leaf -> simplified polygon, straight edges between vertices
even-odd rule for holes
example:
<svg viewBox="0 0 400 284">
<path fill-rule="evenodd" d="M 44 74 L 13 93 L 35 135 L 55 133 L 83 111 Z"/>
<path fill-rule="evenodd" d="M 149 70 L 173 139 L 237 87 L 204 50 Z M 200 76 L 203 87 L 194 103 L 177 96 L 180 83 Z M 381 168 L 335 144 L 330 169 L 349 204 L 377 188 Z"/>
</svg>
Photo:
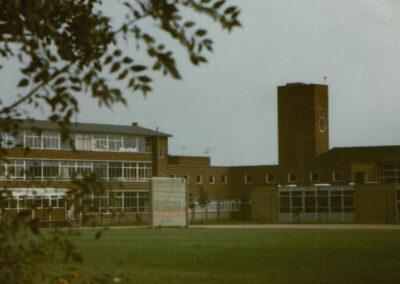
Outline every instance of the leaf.
<svg viewBox="0 0 400 284">
<path fill-rule="evenodd" d="M 112 60 L 114 58 L 111 56 L 107 56 L 104 62 L 105 65 L 109 64 Z"/>
<path fill-rule="evenodd" d="M 133 62 L 133 59 L 129 57 L 124 57 L 123 61 L 121 61 L 125 64 L 129 64 Z"/>
<path fill-rule="evenodd" d="M 139 72 L 143 71 L 148 67 L 141 65 L 135 65 L 131 67 L 131 70 L 135 72 Z"/>
<path fill-rule="evenodd" d="M 21 79 L 18 84 L 18 87 L 25 87 L 29 84 L 29 80 L 25 78 L 23 79 Z"/>
<path fill-rule="evenodd" d="M 121 50 L 118 49 L 114 51 L 114 56 L 121 56 L 122 53 Z"/>
<path fill-rule="evenodd" d="M 128 70 L 124 70 L 124 71 L 120 73 L 117 79 L 118 80 L 122 80 L 127 76 L 128 72 Z"/>
<path fill-rule="evenodd" d="M 196 35 L 200 37 L 206 35 L 207 33 L 207 31 L 203 29 L 200 29 L 196 31 Z"/>
<path fill-rule="evenodd" d="M 161 63 L 160 62 L 156 62 L 153 66 L 153 70 L 159 70 L 161 67 Z"/>
<path fill-rule="evenodd" d="M 150 86 L 144 85 L 142 85 L 141 88 L 142 92 L 146 95 L 146 93 L 152 90 Z"/>
<path fill-rule="evenodd" d="M 60 77 L 62 78 L 58 78 L 55 82 L 54 85 L 59 85 L 63 83 L 66 79 L 64 77 Z"/>
<path fill-rule="evenodd" d="M 217 9 L 221 7 L 225 2 L 225 0 L 220 0 L 222 1 L 215 2 L 213 6 L 213 9 Z"/>
<path fill-rule="evenodd" d="M 138 78 L 141 82 L 148 83 L 152 81 L 152 79 L 147 76 L 139 76 Z"/>
<path fill-rule="evenodd" d="M 121 66 L 120 62 L 115 62 L 112 66 L 110 71 L 111 73 L 115 72 L 120 69 L 120 64 Z"/>
<path fill-rule="evenodd" d="M 193 27 L 195 24 L 195 22 L 191 21 L 187 21 L 189 22 L 185 22 L 184 26 L 187 28 Z"/>
<path fill-rule="evenodd" d="M 224 12 L 225 14 L 229 14 L 234 12 L 236 9 L 236 7 L 232 6 L 230 7 L 228 7 Z"/>
</svg>

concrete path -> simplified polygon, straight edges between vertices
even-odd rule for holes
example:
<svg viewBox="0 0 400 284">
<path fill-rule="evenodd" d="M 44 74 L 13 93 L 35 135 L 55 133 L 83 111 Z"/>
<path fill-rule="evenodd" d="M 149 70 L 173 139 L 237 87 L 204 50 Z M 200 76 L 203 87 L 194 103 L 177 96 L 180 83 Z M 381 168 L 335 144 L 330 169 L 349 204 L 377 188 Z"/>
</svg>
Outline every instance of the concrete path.
<svg viewBox="0 0 400 284">
<path fill-rule="evenodd" d="M 201 228 L 236 229 L 362 229 L 385 230 L 400 230 L 400 224 L 218 224 L 214 225 L 192 225 L 188 227 L 193 228 Z"/>
</svg>

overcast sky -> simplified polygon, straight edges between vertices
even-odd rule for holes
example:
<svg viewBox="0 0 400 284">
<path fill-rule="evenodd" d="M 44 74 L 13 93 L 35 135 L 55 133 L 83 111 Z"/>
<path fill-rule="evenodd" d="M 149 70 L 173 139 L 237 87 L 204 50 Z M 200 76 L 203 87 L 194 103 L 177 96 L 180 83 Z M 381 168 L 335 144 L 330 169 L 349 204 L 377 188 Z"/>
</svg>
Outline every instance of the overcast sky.
<svg viewBox="0 0 400 284">
<path fill-rule="evenodd" d="M 386 145 L 400 144 L 400 1 L 390 0 L 325 0 L 290 1 L 278 0 L 248 0 L 233 2 L 242 8 L 241 19 L 243 27 L 230 34 L 224 32 L 217 26 L 206 23 L 211 35 L 215 40 L 215 52 L 208 56 L 209 63 L 198 68 L 191 66 L 186 58 L 179 58 L 179 67 L 184 79 L 177 82 L 165 77 L 157 77 L 153 87 L 154 91 L 145 98 L 139 93 L 128 96 L 129 108 L 116 107 L 112 110 L 100 109 L 91 100 L 82 100 L 80 113 L 77 119 L 81 122 L 124 124 L 128 125 L 135 121 L 140 125 L 172 134 L 169 144 L 169 154 L 202 155 L 209 146 L 213 165 L 277 164 L 277 126 L 276 87 L 290 82 L 322 83 L 325 75 L 329 86 L 330 122 L 330 147 L 345 146 Z M 11 70 L 7 76 L 2 78 L 2 99 L 7 101 L 15 92 L 15 85 L 10 78 L 16 77 Z M 37 113 L 36 117 L 41 120 L 47 114 Z"/>
</svg>

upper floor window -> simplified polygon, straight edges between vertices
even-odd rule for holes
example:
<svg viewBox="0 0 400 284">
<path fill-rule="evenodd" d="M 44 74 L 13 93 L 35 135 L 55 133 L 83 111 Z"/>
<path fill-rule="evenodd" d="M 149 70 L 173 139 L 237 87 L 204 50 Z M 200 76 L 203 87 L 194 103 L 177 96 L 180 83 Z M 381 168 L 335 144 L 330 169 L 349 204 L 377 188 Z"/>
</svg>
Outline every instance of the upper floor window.
<svg viewBox="0 0 400 284">
<path fill-rule="evenodd" d="M 273 174 L 269 173 L 267 174 L 266 175 L 266 183 L 274 183 L 275 181 L 275 175 Z"/>
<path fill-rule="evenodd" d="M 228 175 L 222 175 L 221 178 L 221 183 L 223 184 L 227 184 L 228 177 L 226 176 Z"/>
<path fill-rule="evenodd" d="M 245 174 L 244 178 L 245 182 L 245 184 L 250 184 L 254 183 L 253 176 L 252 174 Z"/>
<path fill-rule="evenodd" d="M 188 174 L 184 174 L 183 177 L 185 179 L 187 183 L 188 185 L 189 183 L 189 175 Z"/>
<path fill-rule="evenodd" d="M 100 151 L 123 152 L 138 152 L 147 153 L 151 152 L 151 137 L 99 134 L 80 133 L 70 134 L 70 140 L 65 141 L 61 141 L 60 132 L 44 131 L 41 133 L 29 130 L 25 130 L 15 136 L 5 133 L 1 134 L 1 147 L 6 148 L 10 148 L 18 146 L 34 149 L 71 149 L 70 142 L 73 142 L 76 150 L 87 151 Z"/>
<path fill-rule="evenodd" d="M 197 175 L 196 178 L 196 183 L 198 184 L 202 184 L 202 175 Z"/>
<path fill-rule="evenodd" d="M 28 148 L 37 149 L 59 149 L 60 147 L 60 136 L 58 132 L 47 132 L 47 131 L 40 133 L 42 134 L 32 131 L 25 131 L 24 134 L 24 146 Z"/>
<path fill-rule="evenodd" d="M 162 159 L 164 154 L 163 151 L 163 147 L 159 147 L 158 150 L 158 158 L 161 159 Z"/>
<path fill-rule="evenodd" d="M 320 181 L 320 177 L 319 173 L 310 173 L 310 181 L 313 182 L 318 182 Z"/>
<path fill-rule="evenodd" d="M 288 181 L 289 183 L 293 183 L 297 182 L 297 174 L 293 173 L 289 173 L 288 176 Z"/>
<path fill-rule="evenodd" d="M 171 174 L 170 177 L 172 178 L 176 178 L 176 174 Z"/>
<path fill-rule="evenodd" d="M 342 172 L 338 171 L 334 171 L 332 174 L 332 178 L 334 182 L 341 182 L 343 179 Z"/>
<path fill-rule="evenodd" d="M 209 178 L 209 184 L 215 184 L 215 175 L 210 175 Z"/>
</svg>

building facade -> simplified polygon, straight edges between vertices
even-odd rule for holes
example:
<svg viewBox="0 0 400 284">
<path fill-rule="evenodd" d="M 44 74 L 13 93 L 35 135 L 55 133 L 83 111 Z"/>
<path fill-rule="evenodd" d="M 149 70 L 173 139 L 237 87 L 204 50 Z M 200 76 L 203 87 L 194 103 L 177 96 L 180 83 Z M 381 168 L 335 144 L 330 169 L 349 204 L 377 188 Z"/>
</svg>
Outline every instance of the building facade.
<svg viewBox="0 0 400 284">
<path fill-rule="evenodd" d="M 400 182 L 400 146 L 389 146 L 329 148 L 329 126 L 328 85 L 292 83 L 278 87 L 278 127 L 279 165 L 220 167 L 212 166 L 209 157 L 172 156 L 168 151 L 168 140 L 172 135 L 140 127 L 135 122 L 130 126 L 78 123 L 71 126 L 68 139 L 61 139 L 62 135 L 57 124 L 49 121 L 23 121 L 17 134 L 2 133 L 2 145 L 6 159 L 1 165 L 0 186 L 13 194 L 3 200 L 2 216 L 20 214 L 29 219 L 35 218 L 47 222 L 90 219 L 103 222 L 124 223 L 145 222 L 149 212 L 148 203 L 149 179 L 157 177 L 185 178 L 188 186 L 190 201 L 190 218 L 194 220 L 211 219 L 220 220 L 236 218 L 286 222 L 310 221 L 331 222 L 367 222 L 371 221 L 393 222 L 400 221 L 400 193 L 396 184 Z M 92 193 L 72 198 L 69 193 L 92 174 L 107 188 L 98 195 L 94 187 Z M 80 206 L 84 208 L 77 217 L 73 207 Z M 382 204 L 371 214 L 374 202 Z"/>
</svg>

